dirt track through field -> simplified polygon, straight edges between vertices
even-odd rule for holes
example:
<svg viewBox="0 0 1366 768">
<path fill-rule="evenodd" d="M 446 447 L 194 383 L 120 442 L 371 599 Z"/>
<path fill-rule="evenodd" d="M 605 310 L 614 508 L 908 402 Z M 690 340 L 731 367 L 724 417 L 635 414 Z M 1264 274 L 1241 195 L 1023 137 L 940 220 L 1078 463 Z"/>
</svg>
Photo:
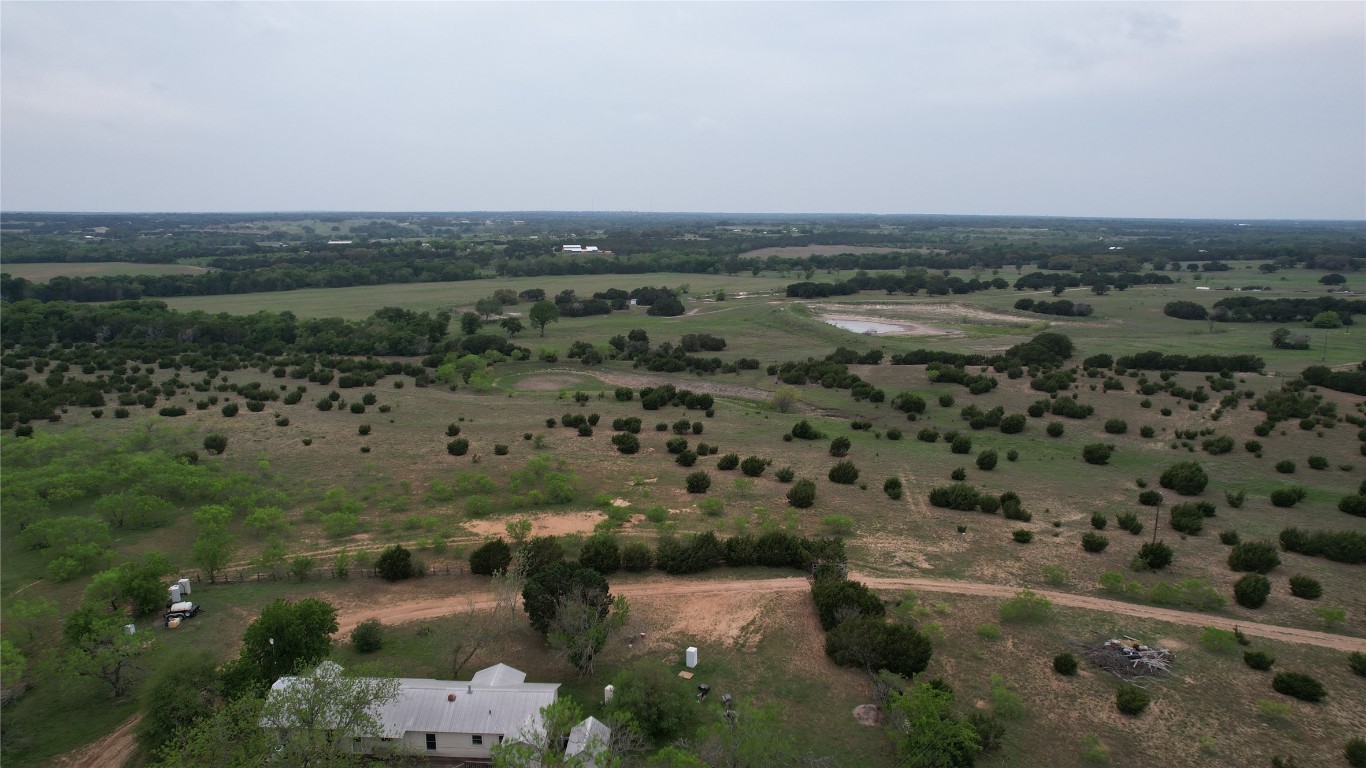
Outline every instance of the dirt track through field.
<svg viewBox="0 0 1366 768">
<path fill-rule="evenodd" d="M 1287 642 L 1312 645 L 1346 651 L 1366 651 L 1366 639 L 1295 628 L 1235 620 L 1224 617 L 1141 605 L 1087 596 L 1041 590 L 1037 592 L 1059 605 L 1107 612 L 1192 626 L 1209 626 L 1227 630 L 1237 628 L 1247 635 Z M 628 597 L 698 596 L 743 593 L 802 591 L 811 588 L 805 576 L 784 578 L 725 581 L 656 581 L 614 585 L 612 593 Z M 339 635 L 346 636 L 359 622 L 376 617 L 387 624 L 432 619 L 469 609 L 492 606 L 491 594 L 476 593 L 465 595 L 389 605 L 376 609 L 347 610 L 339 614 Z M 1019 590 L 1015 587 L 950 580 L 917 578 L 876 578 L 850 574 L 874 589 L 905 589 L 954 594 L 1008 598 Z"/>
<path fill-rule="evenodd" d="M 131 717 L 119 726 L 115 731 L 88 745 L 59 758 L 51 764 L 56 768 L 122 768 L 135 754 L 137 745 L 134 732 L 141 717 L 140 713 Z"/>
</svg>

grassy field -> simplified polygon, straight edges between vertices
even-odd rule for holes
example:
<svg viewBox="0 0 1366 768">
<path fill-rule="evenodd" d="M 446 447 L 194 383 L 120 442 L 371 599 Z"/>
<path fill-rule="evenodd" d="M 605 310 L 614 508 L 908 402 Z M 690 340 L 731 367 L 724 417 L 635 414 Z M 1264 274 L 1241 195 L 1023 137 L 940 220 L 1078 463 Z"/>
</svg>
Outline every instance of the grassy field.
<svg viewBox="0 0 1366 768">
<path fill-rule="evenodd" d="M 1244 539 L 1273 538 L 1285 525 L 1366 532 L 1366 520 L 1338 512 L 1337 499 L 1354 492 L 1364 474 L 1356 427 L 1346 423 L 1308 432 L 1287 421 L 1266 437 L 1260 458 L 1242 448 L 1263 416 L 1248 401 L 1214 419 L 1215 401 L 1197 405 L 1161 392 L 1145 408 L 1134 377 L 1119 377 L 1126 389 L 1108 392 L 1083 374 L 1069 394 L 1096 408 L 1090 419 L 1030 418 L 1022 434 L 971 430 L 959 410 L 969 404 L 1018 414 L 1045 395 L 1006 377 L 987 395 L 930 380 L 922 366 L 851 366 L 852 371 L 888 392 L 915 391 L 929 406 L 914 423 L 885 403 L 856 402 L 840 390 L 800 386 L 800 413 L 777 413 L 767 402 L 778 383 L 762 370 L 715 376 L 661 375 L 613 362 L 590 368 L 562 356 L 575 339 L 601 344 L 614 335 L 644 327 L 655 345 L 694 332 L 726 337 L 723 359 L 757 358 L 764 364 L 823 356 L 838 346 L 892 353 L 923 347 L 959 351 L 1004 349 L 1045 329 L 1067 333 L 1079 347 L 1073 361 L 1094 353 L 1248 351 L 1266 357 L 1269 374 L 1236 376 L 1238 390 L 1270 391 L 1322 353 L 1272 350 L 1269 324 L 1207 325 L 1166 318 L 1160 308 L 1173 298 L 1214 301 L 1189 283 L 1067 298 L 1095 305 L 1093 317 L 1064 320 L 1014 311 L 1015 290 L 954 297 L 855 296 L 809 303 L 777 297 L 789 277 L 642 275 L 464 282 L 174 299 L 175 308 L 241 312 L 286 308 L 299 314 L 362 317 L 382 306 L 462 310 L 496 287 L 593 290 L 689 284 L 688 316 L 656 319 L 637 309 L 604 317 L 568 319 L 518 337 L 525 346 L 561 352 L 560 362 L 499 363 L 488 391 L 415 386 L 412 377 L 386 377 L 373 388 L 336 390 L 346 404 L 373 393 L 378 401 L 359 415 L 340 405 L 324 413 L 313 404 L 334 389 L 248 369 L 224 374 L 229 382 L 308 387 L 301 403 L 224 417 L 219 409 L 233 394 L 200 411 L 191 393 L 157 405 L 183 404 L 189 415 L 168 420 L 138 406 L 127 421 L 77 408 L 36 429 L 109 439 L 150 421 L 167 427 L 160 439 L 171 449 L 195 448 L 210 431 L 228 436 L 227 453 L 203 459 L 287 494 L 289 556 L 313 556 L 322 568 L 335 551 L 363 552 L 405 542 L 433 567 L 458 566 L 478 541 L 526 515 L 543 531 L 566 535 L 570 553 L 613 510 L 626 510 L 618 534 L 652 543 L 662 534 L 713 529 L 724 535 L 781 528 L 819 536 L 833 532 L 830 514 L 847 517 L 852 568 L 871 575 L 928 576 L 1101 595 L 1100 575 L 1118 571 L 1140 593 L 1160 584 L 1200 578 L 1227 601 L 1217 616 L 1323 630 L 1316 608 L 1342 608 L 1347 618 L 1330 631 L 1366 637 L 1366 603 L 1360 567 L 1284 553 L 1265 608 L 1238 607 L 1219 530 L 1236 530 Z M 1284 666 L 1314 672 L 1331 690 L 1326 705 L 1294 704 L 1286 715 L 1260 715 L 1257 699 L 1277 699 L 1262 675 L 1200 647 L 1198 631 L 1069 610 L 1048 626 L 1008 627 L 1002 640 L 985 641 L 975 628 L 992 620 L 997 604 L 984 598 L 950 598 L 917 619 L 942 633 L 929 674 L 949 680 L 965 706 L 991 699 L 989 676 L 1000 673 L 1016 685 L 1027 709 L 991 765 L 1083 765 L 1083 738 L 1094 734 L 1115 764 L 1250 765 L 1295 752 L 1301 765 L 1327 764 L 1348 734 L 1363 732 L 1366 688 L 1347 672 L 1340 654 L 1266 643 Z M 785 701 L 791 731 L 861 765 L 892 765 L 888 742 L 848 717 L 869 696 L 863 679 L 824 660 L 804 593 L 744 608 L 739 640 L 715 643 L 702 670 L 714 684 L 757 699 Z M 322 593 L 344 605 L 377 604 L 465 583 L 444 578 L 376 589 L 373 583 L 320 581 L 210 586 L 194 594 L 210 610 L 175 633 L 159 633 L 157 654 L 193 646 L 228 655 L 248 622 L 270 598 Z M 1046 660 L 1069 642 L 1117 635 L 1161 639 L 1184 652 L 1148 716 L 1129 722 L 1112 709 L 1113 683 L 1099 672 L 1066 681 L 1049 671 Z M 1129 561 L 1153 531 L 1153 509 L 1137 504 L 1140 483 L 1154 489 L 1163 467 L 1181 460 L 1199 460 L 1212 478 L 1201 499 L 1218 505 L 1199 536 L 1184 536 L 1168 527 L 1169 491 L 1157 530 L 1177 556 L 1163 572 L 1132 572 Z M 6 710 L 6 726 L 29 740 L 14 765 L 34 765 L 119 723 L 132 708 L 99 700 L 100 714 L 83 734 L 41 735 L 37 724 L 61 711 L 94 709 L 91 689 L 68 683 L 52 696 L 28 695 Z M 538 639 L 527 630 L 498 657 L 593 703 L 615 670 L 632 661 L 674 662 L 688 635 L 669 624 L 669 605 L 640 608 L 668 630 L 646 648 L 606 659 L 598 674 L 584 682 L 542 655 Z M 1017 491 L 1033 521 L 933 508 L 926 497 L 958 468 L 984 492 Z M 43 582 L 41 554 L 23 550 L 7 527 L 0 581 L 9 604 L 17 592 L 72 604 L 85 584 Z M 665 382 L 716 394 L 715 415 L 615 401 L 612 389 L 624 381 L 634 387 Z M 119 535 L 114 546 L 122 557 L 157 549 L 190 571 L 194 524 L 183 514 L 167 528 Z M 578 479 L 573 503 L 533 506 L 514 474 L 545 456 Z M 439 658 L 414 625 L 398 628 L 381 661 L 410 677 L 439 673 Z M 1271 284 L 1273 296 L 1315 294 L 1316 273 L 1237 274 L 1202 276 L 1208 285 Z M 947 334 L 867 337 L 821 323 L 823 313 L 927 325 Z M 719 454 L 682 468 L 665 449 L 666 427 L 682 417 L 703 427 L 688 443 L 719 446 Z M 331 536 L 323 523 L 324 495 L 337 487 L 361 506 L 358 531 Z M 786 465 L 818 484 L 815 507 L 793 510 L 773 473 Z M 830 439 L 848 436 L 860 483 L 842 486 L 828 481 Z M 233 570 L 247 572 L 269 542 L 238 517 L 231 527 L 239 542 Z M 641 417 L 641 453 L 623 457 L 610 443 L 613 418 Z M 772 459 L 771 470 L 753 481 L 716 467 L 717 457 L 731 453 Z M 1334 331 L 1327 361 L 1341 365 L 1366 356 L 1355 330 Z M 1192 428 L 1234 438 L 1233 452 L 1213 457 L 1175 434 Z M 1079 544 L 1097 510 L 1108 516 L 1109 549 L 1085 554 Z M 971 435 L 971 454 L 915 438 L 925 427 Z M 1314 602 L 1291 598 L 1285 583 L 1296 573 L 1321 580 L 1325 596 Z M 545 422 L 579 411 L 602 417 L 591 437 Z M 1269 503 L 1272 489 L 1304 485 L 1309 496 L 1290 510 Z M 1100 441 L 1117 447 L 1108 466 L 1085 464 L 1081 447 Z M 799 418 L 808 418 L 827 438 L 813 441 L 782 440 Z M 683 477 L 701 468 L 714 480 L 704 497 L 686 493 Z M 1340 415 L 1362 413 L 1362 399 L 1323 390 Z M 1114 515 L 1135 512 L 1147 526 L 1140 537 L 1116 529 Z M 459 458 L 446 451 L 448 423 L 472 444 Z M 973 458 L 988 447 L 1001 455 L 993 471 L 978 470 Z M 892 476 L 902 480 L 906 496 L 893 501 L 880 489 Z M 1106 434 L 1102 424 L 1115 417 L 1128 423 L 1125 434 Z M 1187 389 L 1206 383 L 1199 373 L 1175 377 Z M 1225 503 L 1225 491 L 1249 496 L 1240 510 Z M 1283 458 L 1297 462 L 1292 476 L 1271 470 Z M 1013 530 L 1031 530 L 1033 543 L 1015 544 Z M 1328 459 L 1325 471 L 1306 466 L 1310 454 Z M 1061 438 L 1045 434 L 1051 420 L 1065 423 Z M 722 508 L 703 513 L 702 499 L 721 500 Z M 871 430 L 852 430 L 855 417 L 872 421 Z M 730 294 L 725 301 L 703 300 L 718 289 Z"/>
<path fill-rule="evenodd" d="M 55 262 L 51 263 L 7 263 L 0 266 L 0 270 L 10 274 L 15 278 L 23 278 L 33 282 L 46 282 L 55 277 L 102 277 L 128 275 L 162 276 L 166 275 L 199 274 L 206 270 L 202 267 L 185 264 L 142 264 L 126 262 Z"/>
</svg>

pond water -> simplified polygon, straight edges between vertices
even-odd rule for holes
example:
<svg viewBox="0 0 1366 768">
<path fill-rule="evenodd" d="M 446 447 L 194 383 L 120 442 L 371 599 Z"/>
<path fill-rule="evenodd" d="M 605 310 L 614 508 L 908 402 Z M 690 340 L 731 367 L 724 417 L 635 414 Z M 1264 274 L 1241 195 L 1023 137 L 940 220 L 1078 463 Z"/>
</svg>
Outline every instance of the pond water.
<svg viewBox="0 0 1366 768">
<path fill-rule="evenodd" d="M 891 333 L 903 330 L 900 326 L 894 324 L 860 320 L 854 320 L 835 318 L 820 318 L 823 322 L 851 332 L 871 335 Z"/>
</svg>

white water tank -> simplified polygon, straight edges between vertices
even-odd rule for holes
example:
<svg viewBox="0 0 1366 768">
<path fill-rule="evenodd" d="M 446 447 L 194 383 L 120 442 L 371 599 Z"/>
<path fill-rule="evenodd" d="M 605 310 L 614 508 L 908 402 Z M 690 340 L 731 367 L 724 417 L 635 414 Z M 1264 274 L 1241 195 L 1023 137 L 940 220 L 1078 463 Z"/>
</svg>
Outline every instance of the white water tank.
<svg viewBox="0 0 1366 768">
<path fill-rule="evenodd" d="M 698 649 L 695 647 L 687 647 L 685 654 L 685 663 L 688 668 L 696 668 L 698 661 Z"/>
<path fill-rule="evenodd" d="M 126 634 L 131 635 L 135 634 L 136 630 L 135 624 L 128 624 L 124 625 L 124 630 Z"/>
<path fill-rule="evenodd" d="M 179 584 L 174 584 L 169 589 L 170 601 L 173 603 L 181 602 L 181 588 Z"/>
<path fill-rule="evenodd" d="M 187 578 L 181 578 L 177 583 L 181 590 L 182 595 L 190 595 L 192 591 L 191 588 L 191 581 Z"/>
<path fill-rule="evenodd" d="M 615 689 L 613 685 L 609 684 L 604 687 L 603 698 L 604 703 L 610 703 L 614 696 Z"/>
</svg>

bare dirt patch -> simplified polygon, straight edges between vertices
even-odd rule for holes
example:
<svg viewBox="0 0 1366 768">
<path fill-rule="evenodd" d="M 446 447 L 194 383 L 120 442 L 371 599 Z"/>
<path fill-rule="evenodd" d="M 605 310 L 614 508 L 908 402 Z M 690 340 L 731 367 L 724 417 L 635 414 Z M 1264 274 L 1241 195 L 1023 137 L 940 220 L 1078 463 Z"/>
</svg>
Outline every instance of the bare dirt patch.
<svg viewBox="0 0 1366 768">
<path fill-rule="evenodd" d="M 135 729 L 141 717 L 140 713 L 129 718 L 113 732 L 96 741 L 57 759 L 53 763 L 54 768 L 122 768 L 133 756 L 137 750 L 135 735 Z"/>
<path fill-rule="evenodd" d="M 862 725 L 875 727 L 881 724 L 882 720 L 882 714 L 880 708 L 872 704 L 863 704 L 854 708 L 853 715 L 855 721 Z"/>
<path fill-rule="evenodd" d="M 591 533 L 597 523 L 607 518 L 603 513 L 595 511 L 545 514 L 530 518 L 533 536 L 560 536 L 572 533 Z M 500 535 L 505 532 L 508 519 L 495 519 L 471 521 L 464 524 L 464 528 L 477 535 Z"/>
</svg>

